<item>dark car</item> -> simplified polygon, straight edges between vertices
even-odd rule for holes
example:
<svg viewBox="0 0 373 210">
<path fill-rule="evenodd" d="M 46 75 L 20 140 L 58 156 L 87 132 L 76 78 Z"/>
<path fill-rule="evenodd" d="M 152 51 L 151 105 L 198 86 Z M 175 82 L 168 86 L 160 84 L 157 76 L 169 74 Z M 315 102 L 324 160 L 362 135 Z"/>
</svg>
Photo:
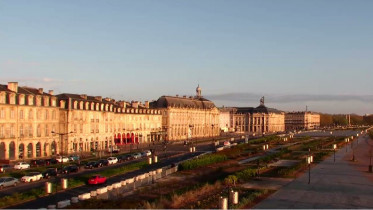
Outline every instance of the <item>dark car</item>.
<svg viewBox="0 0 373 210">
<path fill-rule="evenodd" d="M 106 159 L 102 159 L 97 162 L 101 163 L 101 166 L 108 166 L 109 164 L 108 160 Z"/>
<path fill-rule="evenodd" d="M 13 169 L 14 169 L 14 167 L 8 164 L 4 164 L 6 165 L 1 165 L 0 168 L 0 173 L 4 173 L 9 171 Z"/>
<path fill-rule="evenodd" d="M 78 166 L 74 165 L 71 165 L 67 166 L 62 169 L 62 173 L 68 174 L 71 173 L 78 172 L 79 170 Z"/>
<path fill-rule="evenodd" d="M 39 159 L 35 160 L 31 160 L 30 163 L 31 168 L 32 167 L 45 166 L 46 164 L 45 160 Z"/>
<path fill-rule="evenodd" d="M 58 168 L 48 168 L 48 169 L 43 172 L 42 171 L 43 178 L 46 178 L 47 179 L 51 177 L 52 176 L 58 176 L 57 169 Z"/>
<path fill-rule="evenodd" d="M 103 165 L 97 161 L 90 161 L 92 162 L 88 162 L 87 165 L 86 163 L 84 167 L 89 169 L 101 167 Z"/>
<path fill-rule="evenodd" d="M 132 156 L 128 154 L 126 155 L 121 155 L 116 158 L 118 158 L 118 162 L 122 162 L 127 161 L 132 159 Z"/>
<path fill-rule="evenodd" d="M 46 159 L 45 161 L 46 165 L 51 165 L 56 164 L 59 162 L 54 158 L 50 158 L 52 159 Z"/>
</svg>

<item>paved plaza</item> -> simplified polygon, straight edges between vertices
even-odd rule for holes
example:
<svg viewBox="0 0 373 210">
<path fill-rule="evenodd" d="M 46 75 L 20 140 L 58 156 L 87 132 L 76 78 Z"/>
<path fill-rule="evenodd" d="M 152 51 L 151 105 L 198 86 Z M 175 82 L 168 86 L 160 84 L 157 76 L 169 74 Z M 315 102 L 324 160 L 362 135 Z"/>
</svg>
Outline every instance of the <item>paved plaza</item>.
<svg viewBox="0 0 373 210">
<path fill-rule="evenodd" d="M 354 146 L 355 162 L 351 162 L 352 156 L 351 144 L 347 145 L 347 153 L 345 147 L 340 149 L 336 153 L 336 159 L 335 163 L 333 154 L 324 161 L 311 168 L 311 183 L 308 185 L 308 171 L 293 181 L 287 184 L 275 193 L 255 206 L 253 208 L 266 209 L 315 209 L 324 208 L 326 209 L 373 208 L 373 173 L 368 173 L 369 157 L 369 151 L 373 143 L 366 134 L 353 142 Z"/>
</svg>

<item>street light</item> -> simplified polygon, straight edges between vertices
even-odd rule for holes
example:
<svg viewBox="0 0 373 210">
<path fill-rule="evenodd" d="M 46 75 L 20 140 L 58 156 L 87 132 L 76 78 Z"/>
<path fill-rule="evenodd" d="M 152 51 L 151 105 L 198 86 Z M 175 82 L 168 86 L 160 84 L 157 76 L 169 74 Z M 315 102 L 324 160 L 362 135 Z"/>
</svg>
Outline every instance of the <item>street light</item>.
<svg viewBox="0 0 373 210">
<path fill-rule="evenodd" d="M 336 144 L 333 144 L 334 156 L 334 163 L 335 161 L 335 154 L 337 146 Z"/>
<path fill-rule="evenodd" d="M 310 149 L 309 147 L 307 159 L 307 163 L 309 168 L 309 177 L 308 184 L 310 184 L 311 176 L 311 172 L 310 174 L 311 168 L 311 164 L 313 161 L 313 157 L 310 153 Z"/>
<path fill-rule="evenodd" d="M 62 174 L 63 166 L 63 136 L 68 135 L 74 133 L 73 131 L 65 133 L 58 133 L 53 131 L 50 133 L 57 135 L 59 135 L 61 144 L 60 154 L 61 156 L 61 172 Z M 58 180 L 56 177 L 56 200 L 57 198 L 58 184 Z M 62 176 L 60 179 L 60 182 L 62 182 Z"/>
</svg>

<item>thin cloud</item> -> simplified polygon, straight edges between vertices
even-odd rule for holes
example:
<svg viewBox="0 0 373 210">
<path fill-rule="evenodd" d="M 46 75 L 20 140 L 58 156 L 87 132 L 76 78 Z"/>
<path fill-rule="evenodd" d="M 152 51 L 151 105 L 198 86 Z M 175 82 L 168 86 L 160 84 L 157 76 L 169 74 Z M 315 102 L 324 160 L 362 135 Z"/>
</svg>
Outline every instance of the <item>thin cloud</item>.
<svg viewBox="0 0 373 210">
<path fill-rule="evenodd" d="M 337 95 L 325 94 L 321 95 L 303 94 L 291 94 L 287 95 L 265 94 L 243 93 L 226 93 L 228 94 L 223 94 L 209 95 L 205 97 L 211 100 L 226 101 L 244 102 L 251 101 L 258 101 L 263 95 L 272 103 L 282 103 L 305 102 L 319 102 L 340 101 L 345 101 L 347 100 L 365 102 L 373 102 L 373 95 Z"/>
</svg>

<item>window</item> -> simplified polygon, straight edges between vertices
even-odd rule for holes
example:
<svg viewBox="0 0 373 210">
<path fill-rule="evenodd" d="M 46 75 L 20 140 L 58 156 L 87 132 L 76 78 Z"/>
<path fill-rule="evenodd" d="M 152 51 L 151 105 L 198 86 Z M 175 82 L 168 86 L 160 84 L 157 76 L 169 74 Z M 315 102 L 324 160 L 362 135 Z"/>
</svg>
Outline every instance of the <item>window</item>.
<svg viewBox="0 0 373 210">
<path fill-rule="evenodd" d="M 2 124 L 0 127 L 0 138 L 4 138 L 5 137 L 4 134 L 4 127 Z"/>
<path fill-rule="evenodd" d="M 45 110 L 45 120 L 48 120 L 49 116 L 49 111 L 47 110 Z"/>
<path fill-rule="evenodd" d="M 23 110 L 20 110 L 19 117 L 19 119 L 24 119 L 24 115 Z"/>
<path fill-rule="evenodd" d="M 56 118 L 56 111 L 54 109 L 52 112 L 52 120 L 55 120 Z"/>
<path fill-rule="evenodd" d="M 41 127 L 39 124 L 37 127 L 37 136 L 40 137 L 41 135 Z"/>
<path fill-rule="evenodd" d="M 10 130 L 10 137 L 12 138 L 16 137 L 15 136 L 14 130 L 15 130 L 13 125 L 11 125 Z"/>
<path fill-rule="evenodd" d="M 29 115 L 29 119 L 33 119 L 33 112 L 30 108 Z"/>
<path fill-rule="evenodd" d="M 2 107 L 0 110 L 0 119 L 4 119 L 5 117 L 5 111 Z"/>
<path fill-rule="evenodd" d="M 10 118 L 13 119 L 14 119 L 15 115 L 14 110 L 12 108 L 10 111 Z"/>
<path fill-rule="evenodd" d="M 29 125 L 29 136 L 32 137 L 33 135 L 33 129 L 32 125 Z"/>
<path fill-rule="evenodd" d="M 49 126 L 47 125 L 45 125 L 45 136 L 49 136 L 50 132 L 49 134 Z"/>
<path fill-rule="evenodd" d="M 23 125 L 20 125 L 19 131 L 20 137 L 23 137 L 24 135 Z"/>
</svg>

